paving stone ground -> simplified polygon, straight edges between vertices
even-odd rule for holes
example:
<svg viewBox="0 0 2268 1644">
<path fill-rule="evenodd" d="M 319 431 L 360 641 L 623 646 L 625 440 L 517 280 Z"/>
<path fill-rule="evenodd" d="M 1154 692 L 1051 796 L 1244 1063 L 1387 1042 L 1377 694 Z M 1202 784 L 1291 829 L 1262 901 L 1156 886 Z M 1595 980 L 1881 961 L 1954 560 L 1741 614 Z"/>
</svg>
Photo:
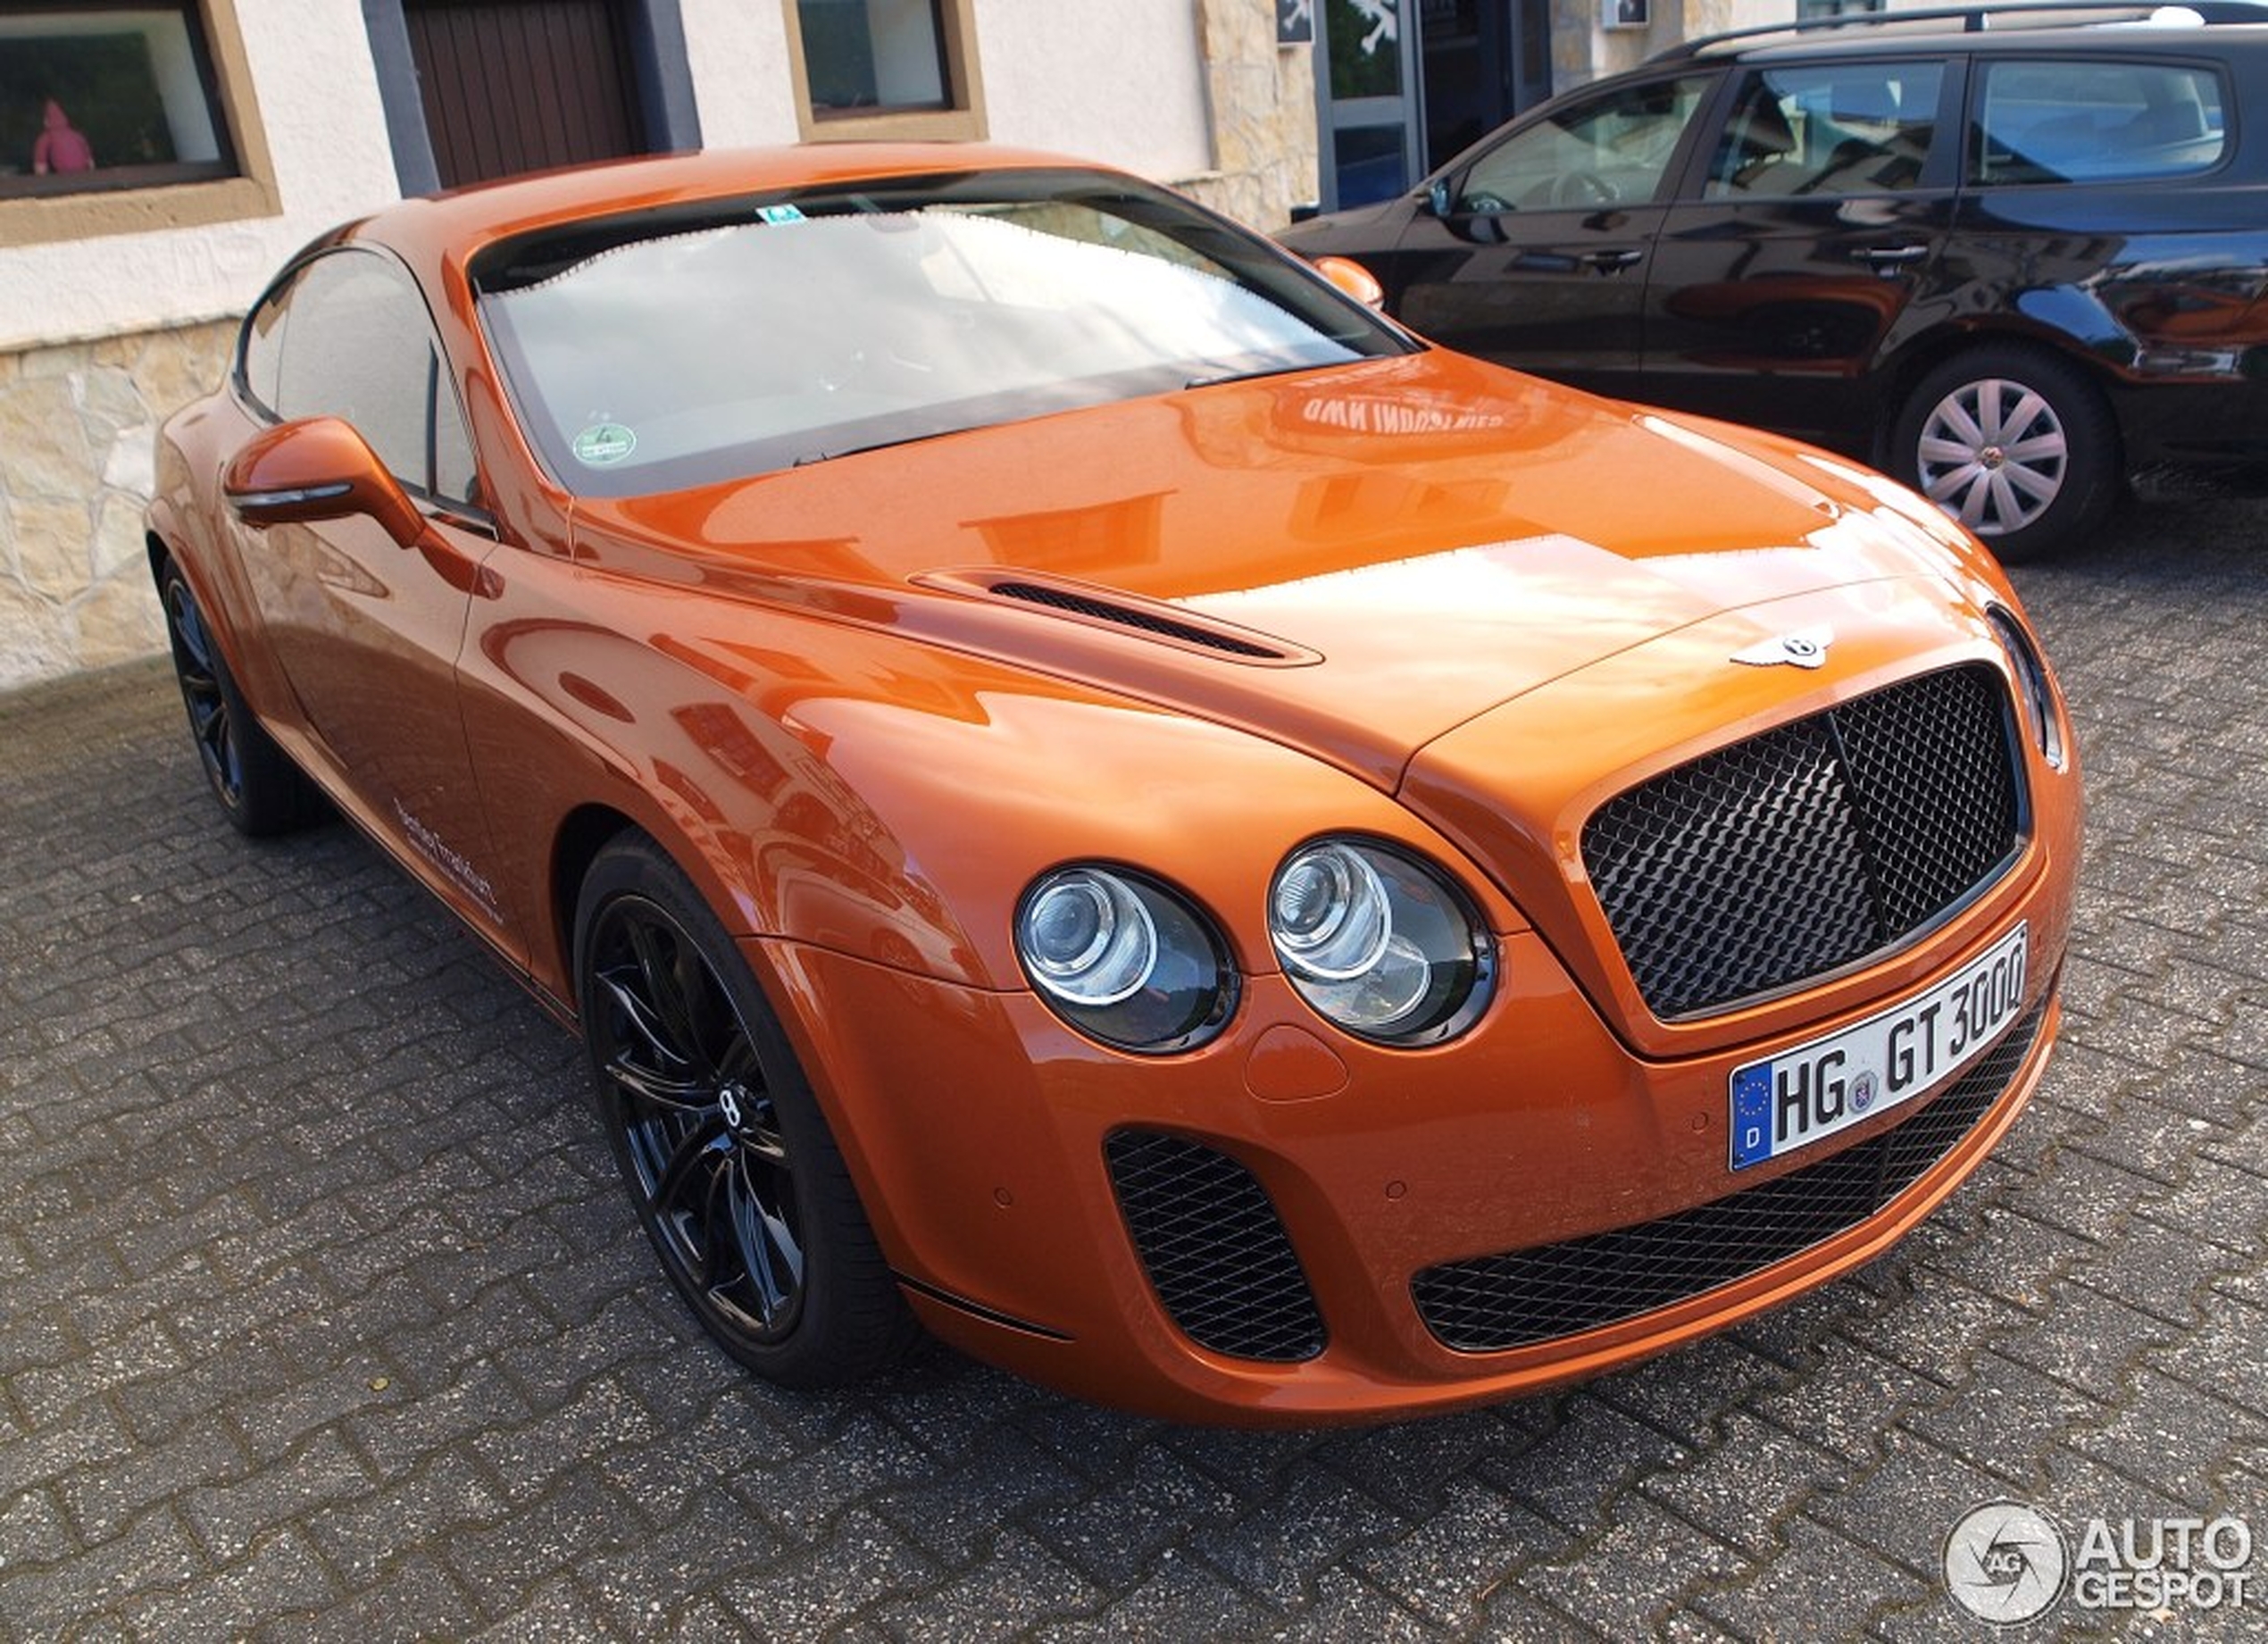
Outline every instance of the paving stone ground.
<svg viewBox="0 0 2268 1644">
<path fill-rule="evenodd" d="M 370 1640 L 398 1637 L 930 1640 L 1981 1638 L 1939 1579 L 1941 1540 L 1970 1506 L 2007 1497 L 2075 1528 L 2091 1518 L 2242 1517 L 2262 1545 L 2251 1570 L 2268 1579 L 2268 504 L 2191 500 L 2130 510 L 2091 552 L 2019 577 L 2076 704 L 2091 788 L 2091 832 L 2063 1045 L 2039 1097 L 1991 1163 L 1902 1248 L 1850 1280 L 1698 1348 L 1562 1395 L 1400 1427 L 1282 1436 L 1180 1429 L 1087 1408 L 938 1351 L 879 1387 L 823 1398 L 768 1391 L 705 1346 L 656 1277 L 585 1106 L 579 1053 L 430 903 L 342 826 L 271 847 L 238 841 L 203 794 L 168 675 L 151 663 L 0 698 L 0 1639 Z M 2134 1637 L 2268 1637 L 2268 1590 L 2246 1608 L 2118 1617 Z M 2024 1638 L 2104 1623 L 2067 1600 Z"/>
</svg>

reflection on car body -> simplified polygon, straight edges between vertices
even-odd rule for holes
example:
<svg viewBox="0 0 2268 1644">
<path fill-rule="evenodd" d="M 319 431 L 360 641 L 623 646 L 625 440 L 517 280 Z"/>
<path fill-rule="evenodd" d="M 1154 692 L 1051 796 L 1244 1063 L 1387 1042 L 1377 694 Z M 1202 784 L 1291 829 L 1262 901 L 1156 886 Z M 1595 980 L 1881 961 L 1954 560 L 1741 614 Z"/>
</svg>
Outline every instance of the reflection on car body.
<svg viewBox="0 0 2268 1644">
<path fill-rule="evenodd" d="M 200 763 L 226 814 L 246 833 L 279 832 L 335 806 L 436 896 L 589 1047 L 600 1121 L 663 1272 L 726 1351 L 785 1385 L 840 1382 L 892 1362 L 915 1326 L 1052 1386 L 1177 1418 L 1280 1422 L 1373 1418 L 1514 1396 L 1675 1347 L 1827 1281 L 1883 1250 L 1973 1171 L 2038 1085 L 2056 1030 L 2080 811 L 2065 709 L 2014 595 L 1989 555 L 1925 501 L 1847 461 L 1785 440 L 1610 403 L 1421 344 L 1263 240 L 1132 178 L 1008 151 L 908 146 L 681 156 L 540 177 L 399 205 L 311 246 L 254 306 L 229 380 L 163 430 L 149 543 Z M 1828 1112 L 1826 1078 L 1899 1048 L 1979 974 L 2016 979 L 1939 1069 L 1872 1110 Z M 1743 1157 L 1735 1134 L 1758 1068 L 1814 1080 L 1815 1123 Z"/>
</svg>

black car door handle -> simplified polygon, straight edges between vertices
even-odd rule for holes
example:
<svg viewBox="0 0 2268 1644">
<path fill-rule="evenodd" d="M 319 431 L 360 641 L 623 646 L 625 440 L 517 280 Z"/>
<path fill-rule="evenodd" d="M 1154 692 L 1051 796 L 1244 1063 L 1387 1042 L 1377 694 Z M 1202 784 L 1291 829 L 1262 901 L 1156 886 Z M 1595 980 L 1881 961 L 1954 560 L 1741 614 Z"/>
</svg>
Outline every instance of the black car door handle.
<svg viewBox="0 0 2268 1644">
<path fill-rule="evenodd" d="M 1877 271 L 1885 272 L 1905 267 L 1921 261 L 1929 255 L 1929 247 L 1924 245 L 1869 247 L 1859 248 L 1852 254 L 1855 257 L 1866 263 Z"/>
<path fill-rule="evenodd" d="M 1599 271 L 1608 273 L 1620 272 L 1638 263 L 1643 257 L 1642 250 L 1630 248 L 1597 251 L 1584 255 L 1582 261 Z"/>
</svg>

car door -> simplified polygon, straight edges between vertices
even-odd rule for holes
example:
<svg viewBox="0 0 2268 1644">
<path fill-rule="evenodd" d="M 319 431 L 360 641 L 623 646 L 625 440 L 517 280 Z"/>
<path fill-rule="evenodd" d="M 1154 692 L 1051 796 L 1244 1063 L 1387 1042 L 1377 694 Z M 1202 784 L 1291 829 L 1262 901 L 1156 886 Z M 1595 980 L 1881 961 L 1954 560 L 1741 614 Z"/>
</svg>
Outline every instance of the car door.
<svg viewBox="0 0 2268 1644">
<path fill-rule="evenodd" d="M 1608 87 L 1516 124 L 1492 146 L 1434 179 L 1428 207 L 1418 210 L 1397 246 L 1388 280 L 1393 312 L 1416 331 L 1452 346 L 1607 393 L 1630 393 L 1641 363 L 1641 313 L 1650 247 L 1663 215 L 1661 189 L 1678 171 L 1695 115 L 1720 76 L 1714 71 L 1694 71 Z"/>
<path fill-rule="evenodd" d="M 407 271 L 387 255 L 346 246 L 311 259 L 263 299 L 246 327 L 242 377 L 248 396 L 278 421 L 329 414 L 350 422 L 419 505 L 428 529 L 413 547 L 403 548 L 371 517 L 235 529 L 238 551 L 273 648 L 321 757 L 356 805 L 362 823 L 392 840 L 437 889 L 514 952 L 490 877 L 491 843 L 473 776 L 458 697 L 457 658 L 496 537 L 473 499 L 479 489 L 471 446 L 423 299 Z"/>
<path fill-rule="evenodd" d="M 1828 62 L 1755 64 L 1742 70 L 1678 198 L 1666 208 L 1645 293 L 1643 398 L 1661 404 L 1780 430 L 1864 454 L 1877 420 L 1870 369 L 1905 336 L 1927 325 L 1942 305 L 1936 281 L 1955 204 L 1960 64 L 1941 58 L 1895 61 L 1840 57 Z"/>
</svg>

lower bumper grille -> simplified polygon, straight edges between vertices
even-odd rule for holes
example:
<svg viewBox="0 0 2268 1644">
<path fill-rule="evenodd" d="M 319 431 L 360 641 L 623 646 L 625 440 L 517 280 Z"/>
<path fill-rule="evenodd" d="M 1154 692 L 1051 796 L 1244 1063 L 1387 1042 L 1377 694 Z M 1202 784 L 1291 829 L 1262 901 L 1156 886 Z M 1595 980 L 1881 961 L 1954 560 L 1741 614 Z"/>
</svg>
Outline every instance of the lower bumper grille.
<svg viewBox="0 0 2268 1644">
<path fill-rule="evenodd" d="M 1266 1190 L 1244 1165 L 1224 1154 L 1189 1139 L 1157 1132 L 1122 1130 L 1107 1137 L 1104 1150 L 1117 1198 L 1153 1286 L 1175 1324 L 1197 1345 L 1230 1356 L 1272 1362 L 1298 1362 L 1315 1356 L 1324 1346 L 1324 1328 L 1305 1275 Z"/>
<path fill-rule="evenodd" d="M 1634 1226 L 1545 1247 L 1438 1265 L 1413 1279 L 1413 1298 L 1428 1330 L 1445 1346 L 1463 1352 L 1499 1351 L 1540 1343 L 1623 1321 L 1738 1281 L 1859 1225 L 1908 1188 L 1970 1134 L 2011 1084 L 2036 1039 L 2046 1006 L 2043 999 L 1939 1097 L 1896 1127 L 1822 1161 L 1709 1204 Z"/>
</svg>

